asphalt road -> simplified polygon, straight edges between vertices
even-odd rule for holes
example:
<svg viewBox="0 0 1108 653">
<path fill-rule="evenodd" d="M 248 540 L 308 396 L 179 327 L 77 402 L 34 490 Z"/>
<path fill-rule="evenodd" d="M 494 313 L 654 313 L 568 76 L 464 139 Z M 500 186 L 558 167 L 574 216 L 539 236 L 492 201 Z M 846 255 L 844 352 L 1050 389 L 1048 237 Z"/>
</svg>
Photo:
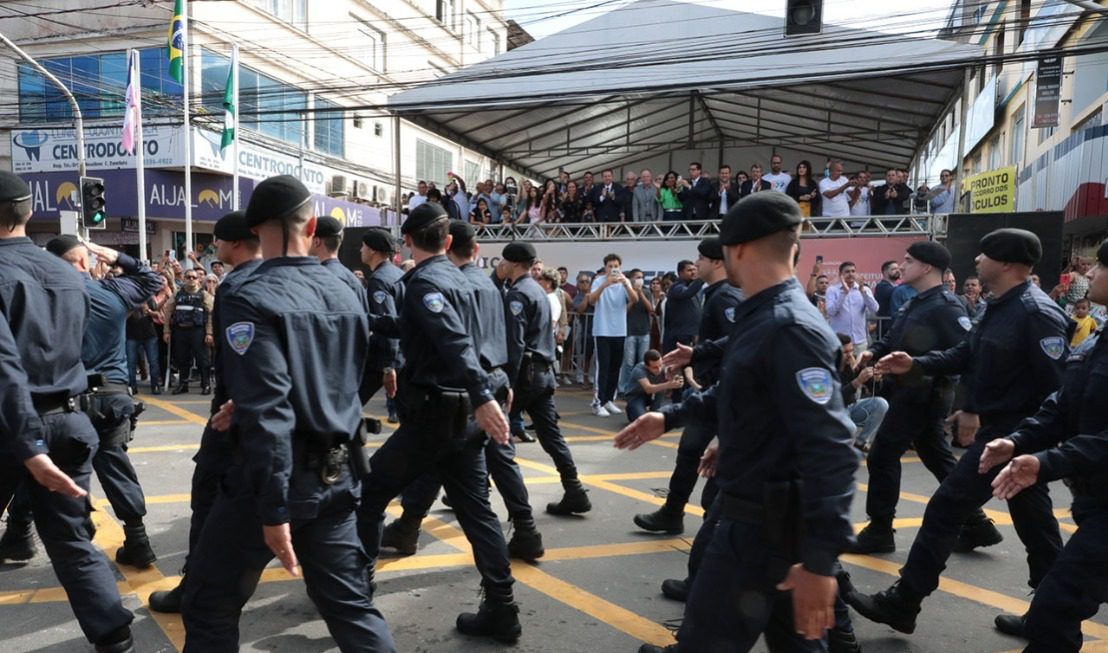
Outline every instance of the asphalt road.
<svg viewBox="0 0 1108 653">
<path fill-rule="evenodd" d="M 631 522 L 632 515 L 660 506 L 676 451 L 677 433 L 628 454 L 611 447 L 611 437 L 625 422 L 623 415 L 600 419 L 589 412 L 586 393 L 568 388 L 557 395 L 561 421 L 595 508 L 586 516 L 566 519 L 546 515 L 541 508 L 560 497 L 561 489 L 552 463 L 537 444 L 519 445 L 519 454 L 548 554 L 538 565 L 512 564 L 525 634 L 513 650 L 530 653 L 565 652 L 634 652 L 641 641 L 668 643 L 684 607 L 660 596 L 661 579 L 683 576 L 689 544 L 701 520 L 699 507 L 688 507 L 683 537 L 641 533 Z M 205 398 L 195 395 L 149 397 L 131 452 L 148 500 L 147 528 L 159 558 L 154 568 L 142 571 L 120 566 L 116 571 L 126 606 L 135 611 L 136 650 L 146 653 L 181 650 L 184 634 L 178 617 L 153 614 L 144 607 L 149 592 L 175 586 L 187 544 L 191 463 L 208 410 Z M 992 618 L 1002 610 L 1022 612 L 1029 601 L 1024 554 L 1004 505 L 994 501 L 987 506 L 1006 538 L 1002 544 L 974 554 L 954 555 L 939 591 L 925 602 L 916 633 L 909 637 L 857 617 L 855 624 L 866 652 L 987 653 L 1021 650 L 1023 642 L 994 632 Z M 439 502 L 424 526 L 418 555 L 382 561 L 377 603 L 393 630 L 400 652 L 445 653 L 492 651 L 507 647 L 464 638 L 453 627 L 457 612 L 475 610 L 479 602 L 479 578 L 452 512 Z M 43 553 L 26 565 L 0 564 L 0 650 L 10 653 L 41 651 L 56 653 L 89 650 Z M 270 568 L 241 619 L 242 650 L 311 653 L 337 650 L 299 581 L 276 567 Z M 858 586 L 875 592 L 894 582 L 936 483 L 910 451 L 904 460 L 903 492 L 896 522 L 898 552 L 880 556 L 847 556 L 843 559 Z M 94 484 L 96 542 L 111 558 L 122 541 L 122 527 Z M 1108 613 L 1104 610 L 1086 626 L 1086 651 L 1108 651 Z M 1052 489 L 1064 537 L 1074 530 L 1066 488 L 1058 483 Z M 853 518 L 860 525 L 864 520 L 865 470 L 862 466 Z M 383 404 L 375 399 L 366 412 L 382 416 Z M 494 493 L 494 507 L 504 516 L 504 508 Z"/>
</svg>

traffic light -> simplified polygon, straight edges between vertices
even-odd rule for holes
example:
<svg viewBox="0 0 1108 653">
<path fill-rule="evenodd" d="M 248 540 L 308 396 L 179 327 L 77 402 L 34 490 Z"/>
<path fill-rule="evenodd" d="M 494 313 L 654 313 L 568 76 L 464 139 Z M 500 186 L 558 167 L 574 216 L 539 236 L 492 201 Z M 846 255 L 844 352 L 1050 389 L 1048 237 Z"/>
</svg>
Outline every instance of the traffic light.
<svg viewBox="0 0 1108 653">
<path fill-rule="evenodd" d="M 785 31 L 786 36 L 806 34 L 817 34 L 821 32 L 822 0 L 786 0 Z"/>
<path fill-rule="evenodd" d="M 81 203 L 84 227 L 90 229 L 105 229 L 107 216 L 105 198 L 105 188 L 102 178 L 88 177 L 80 178 L 82 198 Z"/>
</svg>

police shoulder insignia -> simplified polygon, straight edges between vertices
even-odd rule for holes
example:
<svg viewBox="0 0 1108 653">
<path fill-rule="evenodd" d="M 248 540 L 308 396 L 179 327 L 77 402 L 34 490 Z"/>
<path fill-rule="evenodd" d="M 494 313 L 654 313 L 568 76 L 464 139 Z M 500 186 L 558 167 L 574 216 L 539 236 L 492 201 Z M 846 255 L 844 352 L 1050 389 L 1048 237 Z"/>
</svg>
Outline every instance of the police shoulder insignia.
<svg viewBox="0 0 1108 653">
<path fill-rule="evenodd" d="M 1040 345 L 1044 353 L 1050 358 L 1054 360 L 1059 360 L 1065 351 L 1065 341 L 1063 337 L 1059 336 L 1053 336 L 1040 339 Z"/>
<path fill-rule="evenodd" d="M 730 322 L 734 323 L 735 319 L 735 307 L 727 307 L 724 311 L 725 318 Z"/>
<path fill-rule="evenodd" d="M 523 310 L 524 306 L 521 301 L 511 301 L 509 304 L 509 308 L 512 315 L 516 316 L 520 315 Z"/>
<path fill-rule="evenodd" d="M 802 392 L 810 399 L 819 404 L 826 404 L 832 399 L 833 386 L 831 373 L 827 369 L 814 367 L 801 370 L 796 373 L 797 382 Z"/>
<path fill-rule="evenodd" d="M 959 325 L 967 331 L 971 330 L 973 324 L 970 318 L 966 316 L 960 316 L 957 320 Z"/>
<path fill-rule="evenodd" d="M 240 355 L 244 355 L 251 344 L 253 340 L 255 332 L 255 325 L 251 322 L 238 322 L 231 325 L 225 329 L 226 338 L 229 345 L 233 351 Z"/>
<path fill-rule="evenodd" d="M 430 311 L 434 313 L 441 313 L 445 307 L 445 300 L 441 292 L 432 292 L 424 295 L 422 299 L 424 306 Z"/>
<path fill-rule="evenodd" d="M 372 296 L 374 301 L 378 304 L 383 304 L 388 299 L 388 295 L 385 291 L 381 290 L 376 290 Z"/>
</svg>

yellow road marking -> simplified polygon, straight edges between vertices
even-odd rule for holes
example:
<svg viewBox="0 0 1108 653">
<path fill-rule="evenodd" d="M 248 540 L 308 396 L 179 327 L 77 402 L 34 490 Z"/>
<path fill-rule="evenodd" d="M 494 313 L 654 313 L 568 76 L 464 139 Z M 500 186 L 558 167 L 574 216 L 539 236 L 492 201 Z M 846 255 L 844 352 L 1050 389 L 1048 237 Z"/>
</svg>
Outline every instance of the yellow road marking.
<svg viewBox="0 0 1108 653">
<path fill-rule="evenodd" d="M 192 444 L 186 444 L 168 445 L 141 447 L 128 447 L 128 454 L 141 454 L 171 452 L 182 452 L 198 450 L 199 446 L 197 442 Z"/>
<path fill-rule="evenodd" d="M 190 421 L 182 419 L 176 420 L 146 420 L 140 418 L 139 425 L 144 427 L 151 426 L 158 426 L 181 425 L 190 423 Z"/>
<path fill-rule="evenodd" d="M 163 400 L 150 397 L 143 399 L 147 404 L 153 406 L 182 418 L 187 421 L 201 426 L 206 426 L 209 419 L 196 413 L 180 407 L 175 404 L 183 404 L 189 402 L 177 402 L 173 403 Z"/>
</svg>

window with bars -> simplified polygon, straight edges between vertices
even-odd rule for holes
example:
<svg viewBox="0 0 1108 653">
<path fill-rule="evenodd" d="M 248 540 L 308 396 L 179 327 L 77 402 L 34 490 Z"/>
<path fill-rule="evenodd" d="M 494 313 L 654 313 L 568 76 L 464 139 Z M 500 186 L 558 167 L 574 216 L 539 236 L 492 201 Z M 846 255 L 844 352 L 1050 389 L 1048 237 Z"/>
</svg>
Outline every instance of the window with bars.
<svg viewBox="0 0 1108 653">
<path fill-rule="evenodd" d="M 432 181 L 441 187 L 445 187 L 448 172 L 450 172 L 453 164 L 453 156 L 450 151 L 421 139 L 416 139 L 416 177 L 421 180 Z M 466 179 L 467 186 L 471 180 Z"/>
</svg>

